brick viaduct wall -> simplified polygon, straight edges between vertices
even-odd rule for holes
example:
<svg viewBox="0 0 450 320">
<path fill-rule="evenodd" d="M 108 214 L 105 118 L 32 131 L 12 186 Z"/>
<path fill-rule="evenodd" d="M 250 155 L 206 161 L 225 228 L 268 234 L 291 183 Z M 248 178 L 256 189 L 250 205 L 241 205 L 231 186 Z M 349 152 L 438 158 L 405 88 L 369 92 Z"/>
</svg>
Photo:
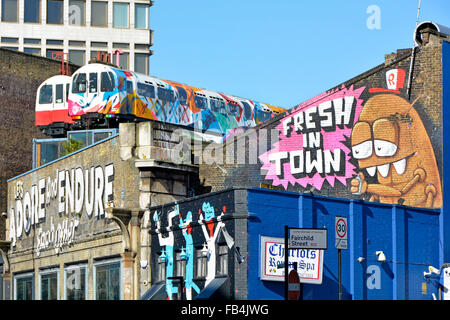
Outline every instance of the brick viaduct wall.
<svg viewBox="0 0 450 320">
<path fill-rule="evenodd" d="M 442 207 L 442 183 L 443 167 L 442 144 L 442 39 L 431 34 L 429 43 L 416 49 L 412 78 L 410 97 L 406 94 L 411 57 L 410 50 L 401 50 L 385 56 L 385 63 L 339 85 L 295 107 L 260 126 L 228 141 L 224 148 L 224 164 L 202 164 L 199 168 L 200 180 L 214 192 L 223 188 L 258 186 L 344 198 L 352 198 L 422 207 Z M 246 149 L 246 164 L 226 163 L 227 147 L 234 143 L 234 154 Z M 371 155 L 357 159 L 353 153 L 353 146 L 371 140 Z M 392 141 L 395 146 L 384 144 L 393 147 L 387 154 L 377 156 L 374 148 L 375 140 Z M 262 134 L 265 129 L 268 138 L 267 151 L 261 149 Z M 258 158 L 249 163 L 249 155 L 259 144 Z M 271 130 L 278 134 L 281 140 L 270 140 Z M 374 120 L 387 119 L 379 122 L 379 129 L 374 129 Z M 322 158 L 320 165 L 313 165 L 319 154 Z M 363 181 L 354 180 L 361 172 Z M 369 123 L 367 129 L 359 122 Z M 336 114 L 336 110 L 348 111 Z M 371 136 L 367 140 L 364 134 Z M 397 166 L 394 172 L 395 161 Z"/>
<path fill-rule="evenodd" d="M 45 138 L 34 125 L 35 117 L 34 111 L 35 107 L 36 91 L 39 85 L 46 79 L 60 73 L 61 62 L 8 49 L 0 48 L 0 171 L 0 212 L 6 211 L 7 188 L 7 180 L 31 169 L 32 165 L 32 138 Z M 5 228 L 4 219 L 0 219 L 0 239 L 5 239 Z M 75 66 L 69 65 L 71 73 L 75 70 Z"/>
</svg>

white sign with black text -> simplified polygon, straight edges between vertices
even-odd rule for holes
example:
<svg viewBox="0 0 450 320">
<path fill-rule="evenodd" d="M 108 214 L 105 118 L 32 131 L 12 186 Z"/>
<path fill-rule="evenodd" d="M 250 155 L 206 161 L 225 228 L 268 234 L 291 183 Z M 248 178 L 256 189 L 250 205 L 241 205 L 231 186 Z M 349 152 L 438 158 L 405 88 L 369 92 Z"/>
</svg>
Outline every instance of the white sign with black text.
<svg viewBox="0 0 450 320">
<path fill-rule="evenodd" d="M 284 282 L 284 267 L 281 266 L 284 264 L 284 256 L 285 250 L 284 243 L 284 239 L 280 238 L 261 236 L 260 241 L 260 280 L 277 281 Z M 297 270 L 301 283 L 318 284 L 322 284 L 323 264 L 324 250 L 312 249 L 289 249 L 289 271 L 293 269 L 293 263 L 297 263 Z"/>
</svg>

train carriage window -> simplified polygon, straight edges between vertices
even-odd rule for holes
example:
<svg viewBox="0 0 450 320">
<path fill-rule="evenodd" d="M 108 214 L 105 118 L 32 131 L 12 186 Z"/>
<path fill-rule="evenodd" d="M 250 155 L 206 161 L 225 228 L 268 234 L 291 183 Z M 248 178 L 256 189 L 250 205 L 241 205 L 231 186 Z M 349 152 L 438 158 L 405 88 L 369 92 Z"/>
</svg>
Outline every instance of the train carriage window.
<svg viewBox="0 0 450 320">
<path fill-rule="evenodd" d="M 67 103 L 68 99 L 68 98 L 70 90 L 70 83 L 67 83 L 66 86 L 66 100 L 65 100 Z"/>
<path fill-rule="evenodd" d="M 63 84 L 57 84 L 55 90 L 55 103 L 63 103 L 63 96 L 64 98 L 63 91 Z"/>
<path fill-rule="evenodd" d="M 153 85 L 146 84 L 142 83 L 138 83 L 137 86 L 137 94 L 148 98 L 155 98 L 155 90 Z"/>
<path fill-rule="evenodd" d="M 244 117 L 247 119 L 251 120 L 252 118 L 252 111 L 250 105 L 246 102 L 242 101 L 242 103 L 244 107 Z"/>
<path fill-rule="evenodd" d="M 181 87 L 177 86 L 178 95 L 178 99 L 180 103 L 180 104 L 185 105 L 187 104 L 187 93 L 185 89 Z"/>
<path fill-rule="evenodd" d="M 42 104 L 48 104 L 52 103 L 53 92 L 53 88 L 52 85 L 45 85 L 41 87 L 39 95 L 39 103 Z"/>
<path fill-rule="evenodd" d="M 214 98 L 210 97 L 210 106 L 212 111 L 215 112 L 219 112 L 219 109 L 217 105 L 216 104 L 216 100 Z"/>
<path fill-rule="evenodd" d="M 228 106 L 229 113 L 234 116 L 238 117 L 240 115 L 239 110 L 239 106 L 235 105 L 236 104 L 229 103 Z"/>
<path fill-rule="evenodd" d="M 84 73 L 79 73 L 74 76 L 72 88 L 72 93 L 85 93 L 86 91 L 86 74 Z"/>
<path fill-rule="evenodd" d="M 171 102 L 173 103 L 175 101 L 175 97 L 173 92 L 172 90 L 160 87 L 157 88 L 158 98 L 161 100 Z"/>
<path fill-rule="evenodd" d="M 205 110 L 208 109 L 208 102 L 206 98 L 206 97 L 195 94 L 194 100 L 197 108 Z"/>
<path fill-rule="evenodd" d="M 224 101 L 220 99 L 217 103 L 219 107 L 219 111 L 221 114 L 225 114 L 227 113 L 226 110 L 226 105 Z"/>
<path fill-rule="evenodd" d="M 133 94 L 134 92 L 133 86 L 133 82 L 128 80 L 126 82 L 126 88 L 127 94 Z"/>
<path fill-rule="evenodd" d="M 98 78 L 97 73 L 89 73 L 89 93 L 96 93 L 97 91 L 98 82 Z"/>
<path fill-rule="evenodd" d="M 112 73 L 110 72 L 102 72 L 101 75 L 101 91 L 104 92 L 110 92 L 114 90 L 114 78 Z"/>
</svg>

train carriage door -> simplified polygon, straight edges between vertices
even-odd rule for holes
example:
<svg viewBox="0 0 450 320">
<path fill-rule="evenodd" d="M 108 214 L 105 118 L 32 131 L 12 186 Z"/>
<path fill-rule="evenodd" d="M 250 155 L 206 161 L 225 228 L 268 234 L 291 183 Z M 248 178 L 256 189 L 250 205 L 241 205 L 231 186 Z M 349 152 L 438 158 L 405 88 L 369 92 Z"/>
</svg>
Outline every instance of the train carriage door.
<svg viewBox="0 0 450 320">
<path fill-rule="evenodd" d="M 47 125 L 53 122 L 53 84 L 45 84 L 41 86 L 39 92 L 39 96 L 38 100 L 39 112 L 36 113 L 36 116 L 40 118 L 36 119 L 37 125 Z"/>
<path fill-rule="evenodd" d="M 52 122 L 56 122 L 61 120 L 56 117 L 65 108 L 64 99 L 64 85 L 62 84 L 56 84 L 54 87 L 55 97 L 54 95 L 53 111 L 55 111 L 51 114 L 55 117 L 52 120 Z"/>
<path fill-rule="evenodd" d="M 135 105 L 134 92 L 134 84 L 132 80 L 127 80 L 126 82 L 127 102 L 126 113 L 129 114 L 135 114 Z"/>
</svg>

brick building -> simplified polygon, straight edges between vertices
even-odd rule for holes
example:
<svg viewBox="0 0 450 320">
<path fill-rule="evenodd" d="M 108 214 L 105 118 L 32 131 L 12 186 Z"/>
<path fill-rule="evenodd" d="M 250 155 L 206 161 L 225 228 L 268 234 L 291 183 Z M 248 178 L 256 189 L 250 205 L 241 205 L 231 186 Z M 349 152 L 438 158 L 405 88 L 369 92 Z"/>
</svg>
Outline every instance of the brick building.
<svg viewBox="0 0 450 320">
<path fill-rule="evenodd" d="M 36 98 L 36 90 L 42 82 L 50 77 L 60 73 L 61 62 L 8 49 L 0 48 L 0 152 L 2 159 L 0 166 L 0 212 L 6 212 L 7 186 L 6 180 L 32 169 L 32 138 L 46 138 L 34 125 L 35 121 L 34 113 Z M 0 239 L 4 239 L 5 231 L 3 218 L 0 222 Z M 73 65 L 69 65 L 71 73 L 76 69 Z"/>
</svg>

